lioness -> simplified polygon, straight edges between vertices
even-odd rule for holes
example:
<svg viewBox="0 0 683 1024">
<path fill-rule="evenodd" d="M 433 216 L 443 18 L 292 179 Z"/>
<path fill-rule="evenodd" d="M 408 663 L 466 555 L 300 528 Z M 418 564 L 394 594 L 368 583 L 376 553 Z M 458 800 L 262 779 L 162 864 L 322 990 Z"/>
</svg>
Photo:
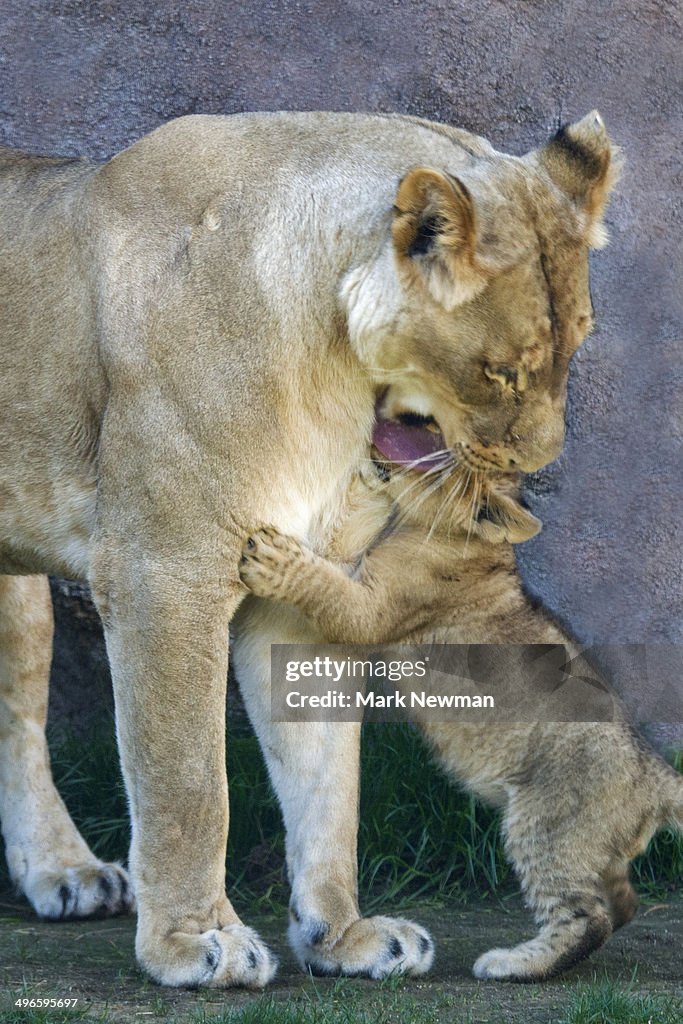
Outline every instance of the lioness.
<svg viewBox="0 0 683 1024">
<path fill-rule="evenodd" d="M 255 524 L 267 522 L 322 546 L 368 445 L 377 393 L 386 391 L 387 409 L 435 416 L 448 444 L 473 463 L 528 472 L 552 460 L 561 448 L 568 362 L 591 325 L 587 251 L 603 241 L 602 212 L 615 175 L 612 148 L 600 117 L 594 112 L 522 158 L 506 156 L 471 134 L 411 117 L 277 113 L 181 118 L 160 128 L 104 164 L 0 151 L 3 370 L 0 375 L 0 563 L 2 600 L 0 814 L 11 876 L 42 917 L 59 918 L 125 911 L 133 897 L 123 870 L 97 861 L 76 831 L 51 783 L 44 734 L 51 617 L 44 572 L 88 580 L 103 622 L 113 677 L 119 746 L 133 824 L 129 865 L 138 911 L 136 956 L 155 981 L 172 985 L 262 986 L 273 976 L 274 958 L 253 931 L 241 924 L 224 891 L 228 812 L 224 732 L 228 624 L 246 592 L 237 572 L 243 541 Z M 328 920 L 332 904 L 347 931 L 337 968 L 377 976 L 392 968 L 396 943 L 412 946 L 416 971 L 430 963 L 430 942 L 419 928 L 381 918 L 360 922 L 347 865 L 310 834 L 293 869 L 308 919 Z M 310 741 L 335 787 L 340 744 L 347 764 L 357 757 L 352 738 L 315 733 Z"/>
<path fill-rule="evenodd" d="M 321 846 L 343 850 L 354 863 L 356 762 L 343 766 L 348 783 L 341 794 L 311 785 L 304 811 L 300 785 L 289 792 L 279 759 L 284 745 L 273 756 L 268 738 L 277 730 L 311 729 L 311 723 L 271 724 L 260 695 L 268 690 L 270 643 L 387 643 L 432 644 L 490 644 L 541 645 L 506 649 L 503 664 L 497 651 L 485 656 L 477 677 L 491 685 L 497 675 L 519 689 L 513 718 L 476 723 L 440 718 L 416 705 L 411 713 L 444 767 L 477 796 L 502 808 L 505 847 L 540 929 L 536 938 L 509 949 L 492 949 L 478 958 L 473 969 L 478 978 L 528 982 L 546 979 L 577 964 L 634 916 L 638 901 L 629 879 L 629 860 L 644 850 L 656 830 L 669 823 L 683 830 L 683 779 L 626 724 L 617 701 L 601 691 L 597 711 L 615 716 L 613 721 L 552 721 L 551 713 L 571 714 L 570 707 L 557 700 L 542 721 L 533 721 L 555 681 L 551 665 L 581 658 L 571 641 L 523 592 L 511 543 L 534 535 L 539 523 L 487 478 L 477 479 L 462 460 L 432 452 L 406 472 L 397 466 L 431 445 L 419 436 L 425 427 L 378 424 L 376 470 L 362 470 L 350 486 L 346 514 L 323 557 L 269 527 L 249 538 L 241 563 L 241 577 L 255 595 L 274 601 L 245 602 L 237 616 L 246 635 L 236 644 L 238 678 L 263 745 L 288 828 L 288 864 L 301 857 L 302 818 L 315 828 Z M 293 891 L 293 941 L 301 961 L 317 973 L 336 973 L 346 936 L 342 923 L 334 917 L 300 927 L 307 896 Z M 587 718 L 596 710 L 579 687 L 573 709 Z M 412 965 L 412 949 L 395 949 L 397 961 Z M 328 727 L 358 731 L 358 725 L 337 722 Z M 307 767 L 309 754 L 290 753 Z"/>
</svg>

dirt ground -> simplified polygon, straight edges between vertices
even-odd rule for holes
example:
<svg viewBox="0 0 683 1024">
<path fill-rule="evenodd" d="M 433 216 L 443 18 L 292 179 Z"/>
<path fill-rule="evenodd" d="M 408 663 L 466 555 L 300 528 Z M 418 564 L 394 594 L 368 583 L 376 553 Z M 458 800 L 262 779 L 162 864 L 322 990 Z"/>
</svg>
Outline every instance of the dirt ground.
<svg viewBox="0 0 683 1024">
<path fill-rule="evenodd" d="M 544 1024 L 562 1011 L 575 982 L 606 978 L 627 984 L 635 978 L 635 990 L 683 996 L 681 949 L 683 945 L 683 899 L 677 897 L 665 904 L 645 904 L 634 921 L 588 961 L 561 979 L 541 985 L 477 983 L 469 972 L 477 955 L 493 945 L 512 944 L 530 936 L 530 921 L 519 902 L 513 899 L 502 906 L 491 903 L 474 903 L 442 909 L 416 908 L 413 915 L 436 937 L 438 952 L 435 966 L 428 978 L 404 982 L 404 991 L 415 1001 L 440 1004 L 439 1021 L 458 1023 L 469 1013 L 476 1024 L 497 1024 L 501 1021 Z M 25 905 L 9 894 L 0 895 L 0 979 L 5 1007 L 21 996 L 62 997 L 78 998 L 78 1009 L 90 1009 L 94 1015 L 107 1011 L 112 1022 L 164 1018 L 169 1021 L 185 1021 L 195 1009 L 210 1013 L 240 1006 L 257 997 L 247 992 L 197 992 L 162 989 L 145 980 L 135 967 L 133 952 L 134 918 L 82 923 L 50 924 L 39 922 Z M 309 989 L 318 998 L 336 985 L 333 979 L 308 979 L 301 974 L 286 945 L 284 916 L 249 917 L 249 923 L 257 927 L 281 957 L 280 970 L 270 991 L 279 1001 Z M 350 980 L 356 994 L 376 995 L 376 982 Z"/>
</svg>

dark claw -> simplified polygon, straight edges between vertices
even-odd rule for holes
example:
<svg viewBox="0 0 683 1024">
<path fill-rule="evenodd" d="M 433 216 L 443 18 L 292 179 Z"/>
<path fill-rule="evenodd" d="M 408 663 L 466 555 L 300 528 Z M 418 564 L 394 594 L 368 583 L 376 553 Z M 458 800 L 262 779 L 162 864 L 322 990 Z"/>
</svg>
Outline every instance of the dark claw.
<svg viewBox="0 0 683 1024">
<path fill-rule="evenodd" d="M 330 927 L 329 923 L 324 921 L 310 924 L 306 930 L 308 932 L 307 937 L 308 945 L 315 946 L 321 943 L 329 933 Z"/>
<path fill-rule="evenodd" d="M 205 952 L 205 961 L 208 967 L 215 971 L 220 961 L 221 955 L 221 945 L 216 939 L 212 939 L 210 948 Z"/>
<path fill-rule="evenodd" d="M 77 893 L 69 886 L 64 884 L 59 887 L 59 894 L 62 904 L 62 918 L 67 918 L 73 914 L 77 903 Z"/>
<path fill-rule="evenodd" d="M 121 899 L 123 903 L 127 903 L 129 899 L 130 892 L 129 891 L 129 884 L 127 879 L 125 875 L 119 875 L 120 885 L 120 891 Z"/>
<path fill-rule="evenodd" d="M 98 885 L 106 901 L 111 897 L 113 890 L 113 885 L 109 878 L 104 874 L 99 877 Z"/>
</svg>

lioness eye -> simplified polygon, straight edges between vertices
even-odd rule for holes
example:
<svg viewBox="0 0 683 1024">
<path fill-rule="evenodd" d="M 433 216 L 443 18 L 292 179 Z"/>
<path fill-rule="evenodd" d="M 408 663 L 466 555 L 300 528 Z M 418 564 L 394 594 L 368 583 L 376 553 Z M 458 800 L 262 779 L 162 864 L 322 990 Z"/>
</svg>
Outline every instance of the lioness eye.
<svg viewBox="0 0 683 1024">
<path fill-rule="evenodd" d="M 517 385 L 518 374 L 515 368 L 500 366 L 492 366 L 487 363 L 484 367 L 484 373 L 487 378 L 499 384 L 504 388 L 513 388 Z"/>
</svg>

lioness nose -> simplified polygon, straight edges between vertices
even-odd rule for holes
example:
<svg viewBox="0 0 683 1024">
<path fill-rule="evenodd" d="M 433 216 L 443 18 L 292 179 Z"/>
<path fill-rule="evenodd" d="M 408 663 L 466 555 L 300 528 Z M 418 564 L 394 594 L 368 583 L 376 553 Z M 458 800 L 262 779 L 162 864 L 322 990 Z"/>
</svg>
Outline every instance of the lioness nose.
<svg viewBox="0 0 683 1024">
<path fill-rule="evenodd" d="M 532 452 L 522 455 L 516 456 L 516 467 L 524 473 L 531 473 L 537 471 L 556 459 L 560 453 L 561 449 L 561 446 L 550 446 L 544 450 Z"/>
<path fill-rule="evenodd" d="M 534 472 L 555 460 L 561 454 L 564 438 L 564 431 L 560 429 L 544 431 L 541 437 L 537 434 L 530 436 L 516 434 L 509 444 L 510 469 L 518 469 L 526 473 Z"/>
</svg>

